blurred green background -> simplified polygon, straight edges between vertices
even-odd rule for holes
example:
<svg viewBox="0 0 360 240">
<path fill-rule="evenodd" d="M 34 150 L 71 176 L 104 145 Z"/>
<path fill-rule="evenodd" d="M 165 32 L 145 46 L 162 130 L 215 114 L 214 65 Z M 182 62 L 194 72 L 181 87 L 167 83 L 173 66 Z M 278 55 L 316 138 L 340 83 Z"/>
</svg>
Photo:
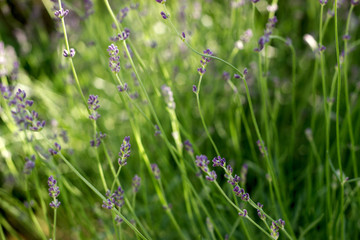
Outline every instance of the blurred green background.
<svg viewBox="0 0 360 240">
<path fill-rule="evenodd" d="M 326 191 L 324 174 L 325 136 L 320 68 L 314 68 L 318 54 L 302 39 L 306 33 L 319 40 L 320 1 L 306 0 L 278 1 L 277 23 L 273 34 L 291 40 L 296 52 L 296 104 L 297 126 L 292 123 L 292 65 L 290 48 L 281 42 L 272 39 L 265 60 L 267 70 L 264 74 L 268 86 L 269 98 L 272 111 L 269 115 L 271 129 L 270 142 L 265 143 L 271 152 L 288 215 L 296 235 L 306 234 L 304 238 L 324 239 L 328 219 L 324 216 Z M 92 125 L 77 89 L 67 59 L 61 55 L 65 45 L 59 21 L 54 18 L 53 3 L 45 0 L 19 1 L 0 0 L 0 39 L 10 51 L 12 47 L 20 64 L 18 86 L 26 90 L 41 118 L 47 121 L 47 135 L 51 138 L 65 130 L 70 142 L 61 141 L 63 152 L 81 172 L 85 174 L 98 189 L 102 187 L 98 174 L 95 151 L 88 143 L 93 138 Z M 128 12 L 121 25 L 130 29 L 131 49 L 139 54 L 140 59 L 134 59 L 167 136 L 171 138 L 171 124 L 161 92 L 161 86 L 165 84 L 172 88 L 183 140 L 188 139 L 193 143 L 196 155 L 205 154 L 211 159 L 216 155 L 201 123 L 192 86 L 198 82 L 197 68 L 201 57 L 192 53 L 161 17 L 162 7 L 155 1 L 127 1 L 110 1 L 114 13 L 121 15 L 121 9 L 128 7 Z M 258 83 L 258 53 L 253 52 L 269 18 L 267 8 L 271 2 L 261 0 L 256 5 L 254 29 L 253 24 L 252 5 L 247 1 L 208 0 L 198 1 L 168 1 L 167 6 L 171 13 L 171 18 L 179 32 L 185 32 L 187 41 L 199 51 L 209 48 L 217 55 L 240 69 L 249 68 L 248 82 L 256 116 L 263 132 L 265 124 L 261 116 L 261 93 Z M 89 1 L 64 1 L 70 14 L 65 18 L 70 44 L 76 51 L 74 62 L 85 98 L 92 94 L 99 96 L 101 117 L 98 121 L 99 127 L 107 133 L 106 143 L 115 162 L 124 135 L 133 137 L 128 113 L 118 95 L 113 75 L 108 66 L 107 48 L 111 43 L 110 38 L 117 34 L 103 1 L 94 1 L 91 14 L 87 8 Z M 230 68 L 217 61 L 211 61 L 204 76 L 200 98 L 207 126 L 221 153 L 232 165 L 237 173 L 245 162 L 249 167 L 246 190 L 254 200 L 262 203 L 267 211 L 277 219 L 282 217 L 278 208 L 271 200 L 273 192 L 268 182 L 266 165 L 257 148 L 255 131 L 252 124 L 242 82 L 236 78 L 232 80 L 239 90 L 251 137 L 246 133 L 237 96 L 222 77 L 224 71 L 234 74 Z M 43 186 L 29 186 L 34 203 L 34 208 L 46 233 L 50 227 L 43 214 L 44 208 L 36 194 L 41 194 L 46 198 L 46 178 L 57 168 L 61 172 L 64 192 L 61 196 L 67 199 L 59 210 L 58 239 L 109 239 L 112 218 L 101 207 L 101 202 L 57 157 L 51 166 L 43 158 L 36 167 L 38 176 L 30 175 L 30 182 L 36 177 Z M 24 211 L 25 192 L 22 183 L 24 179 L 21 173 L 25 157 L 29 154 L 11 121 L 2 117 L 0 121 L 0 151 L 1 223 L 7 235 L 27 239 L 39 239 Z M 154 135 L 154 126 L 148 123 L 130 103 L 130 108 L 134 111 L 146 151 L 151 161 L 159 164 L 166 193 L 183 228 L 190 240 L 204 235 L 193 230 L 183 211 L 182 180 L 176 165 L 162 139 Z M 131 178 L 138 173 L 143 180 L 137 203 L 136 215 L 145 221 L 155 239 L 178 239 L 168 227 L 168 219 L 156 197 L 149 175 L 139 154 L 138 146 L 134 143 L 128 165 L 121 171 L 120 179 L 131 196 Z M 360 37 L 360 7 L 356 7 L 350 19 L 349 90 L 357 161 L 360 137 L 359 105 L 360 53 L 359 47 L 350 48 Z M 358 185 L 352 183 L 345 186 L 346 202 L 345 210 L 347 239 L 358 239 L 360 230 Z M 329 93 L 336 65 L 333 17 L 331 18 L 332 0 L 325 7 L 324 19 L 331 19 L 324 34 L 326 78 Z M 190 178 L 199 191 L 210 191 L 223 219 L 216 220 L 230 226 L 223 228 L 221 234 L 229 233 L 231 224 L 239 216 L 225 202 L 212 186 L 202 190 L 194 171 L 189 171 Z M 129 93 L 140 96 L 133 100 L 150 116 L 149 106 L 121 49 L 121 79 L 129 85 Z M 343 169 L 346 176 L 354 178 L 353 164 L 350 160 L 350 142 L 347 130 L 345 101 L 341 101 L 341 130 Z M 343 36 L 351 1 L 339 1 L 339 38 Z M 331 115 L 330 155 L 336 171 L 335 120 L 333 111 Z M 335 212 L 340 208 L 336 201 L 339 185 L 332 171 L 332 196 Z M 304 131 L 310 127 L 316 148 L 321 158 L 320 166 Z M 227 193 L 231 193 L 222 172 L 218 172 L 219 180 Z M 255 227 L 247 224 L 255 239 L 265 238 Z M 112 180 L 105 159 L 102 164 L 108 181 Z M 10 171 L 6 162 L 10 159 L 14 163 L 18 173 Z M 249 28 L 253 32 L 249 42 L 244 42 L 244 34 Z M 236 231 L 232 237 L 237 240 L 244 238 L 242 231 Z M 129 228 L 125 228 L 129 239 L 135 238 Z M 186 156 L 186 164 L 192 166 L 191 157 Z M 337 230 L 339 222 L 331 218 Z M 99 148 L 101 159 L 106 154 Z M 256 210 L 250 212 L 256 218 Z M 340 40 L 340 51 L 344 44 Z"/>
</svg>

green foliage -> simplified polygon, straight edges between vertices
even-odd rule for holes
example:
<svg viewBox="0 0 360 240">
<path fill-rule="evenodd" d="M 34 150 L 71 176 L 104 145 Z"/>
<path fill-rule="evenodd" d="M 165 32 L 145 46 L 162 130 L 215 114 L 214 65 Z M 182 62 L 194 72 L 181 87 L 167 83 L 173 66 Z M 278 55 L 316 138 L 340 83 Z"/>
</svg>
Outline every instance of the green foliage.
<svg viewBox="0 0 360 240">
<path fill-rule="evenodd" d="M 295 1 L 280 2 L 276 14 L 278 21 L 262 52 L 254 51 L 272 13 L 267 12 L 267 7 L 278 2 L 261 0 L 255 4 L 248 1 L 207 0 L 199 1 L 167 1 L 166 5 L 151 1 L 111 1 L 111 7 L 116 15 L 125 7 L 130 8 L 126 17 L 115 25 L 105 1 L 95 1 L 92 14 L 86 17 L 85 1 L 65 1 L 65 8 L 71 11 L 64 19 L 69 46 L 64 42 L 64 30 L 59 19 L 54 16 L 53 1 L 0 2 L 0 40 L 5 46 L 3 63 L 0 45 L 0 71 L 17 59 L 20 66 L 17 80 L 11 80 L 10 75 L 0 75 L 1 84 L 25 90 L 40 118 L 46 120 L 46 127 L 41 132 L 20 131 L 11 115 L 7 100 L 0 96 L 0 237 L 8 239 L 49 239 L 54 232 L 54 212 L 50 205 L 47 180 L 50 175 L 56 176 L 61 193 L 58 198 L 61 204 L 56 213 L 56 235 L 59 239 L 225 239 L 270 239 L 272 222 L 279 219 L 286 220 L 285 228 L 279 231 L 280 239 L 358 239 L 360 235 L 359 207 L 360 201 L 359 187 L 360 105 L 359 101 L 360 7 L 347 1 L 340 4 L 335 17 L 328 13 L 335 10 L 332 0 L 323 6 L 317 1 Z M 239 177 L 245 163 L 249 168 L 242 187 L 250 196 L 250 202 L 245 202 L 235 195 L 222 168 L 208 166 L 218 174 L 216 182 L 208 182 L 195 163 L 195 156 L 203 154 L 211 160 L 218 155 L 217 150 Z M 128 40 L 115 42 L 120 51 L 120 72 L 115 73 L 108 67 L 110 38 L 116 36 L 124 27 L 131 30 Z M 107 191 L 120 185 L 124 189 L 125 205 L 115 211 L 101 208 Z M 118 166 L 118 153 L 125 136 L 130 136 L 131 153 L 126 166 Z M 97 111 L 101 116 L 96 122 L 90 119 L 87 102 L 89 95 L 98 95 L 100 107 Z M 199 84 L 200 53 L 209 48 L 216 56 L 208 64 Z M 176 108 L 170 108 L 162 89 L 163 84 L 171 88 Z M 35 167 L 30 174 L 24 174 L 25 157 L 36 156 Z M 91 147 L 90 143 L 100 131 L 106 134 L 99 147 Z M 132 189 L 132 179 L 136 173 L 141 179 L 141 186 L 135 195 Z M 62 146 L 61 153 L 51 157 L 48 151 L 57 142 Z M 257 201 L 262 204 L 268 220 L 259 219 Z M 159 166 L 161 178 L 157 180 L 150 168 L 154 162 Z M 194 154 L 185 151 L 183 142 L 188 139 L 194 147 Z M 311 34 L 316 44 L 313 50 L 304 38 L 305 34 Z M 63 50 L 76 49 L 74 58 L 63 58 Z M 128 83 L 128 91 L 119 92 L 117 86 Z M 120 225 L 113 219 L 120 214 L 124 221 Z M 248 43 L 244 38 L 246 30 L 252 30 Z M 248 211 L 248 217 L 239 217 L 244 208 Z M 160 15 L 162 10 L 171 17 L 165 20 Z M 336 48 L 348 54 L 337 57 Z M 229 80 L 222 79 L 225 71 L 231 75 Z M 340 79 L 336 65 L 341 62 Z M 339 38 L 338 46 L 334 38 L 337 30 Z M 349 40 L 342 39 L 345 34 L 352 36 Z M 62 139 L 65 130 L 69 140 Z M 125 53 L 126 43 L 131 52 Z M 199 91 L 194 95 L 193 84 Z M 322 44 L 326 51 L 318 51 Z M 249 74 L 242 74 L 246 67 Z"/>
</svg>

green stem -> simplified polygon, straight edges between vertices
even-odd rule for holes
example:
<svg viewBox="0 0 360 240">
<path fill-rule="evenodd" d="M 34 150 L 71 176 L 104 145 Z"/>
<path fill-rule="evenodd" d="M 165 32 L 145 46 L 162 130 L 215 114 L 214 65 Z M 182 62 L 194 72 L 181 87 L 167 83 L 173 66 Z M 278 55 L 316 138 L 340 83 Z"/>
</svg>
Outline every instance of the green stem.
<svg viewBox="0 0 360 240">
<path fill-rule="evenodd" d="M 87 106 L 87 102 L 85 97 L 80 86 L 80 84 L 75 68 L 73 61 L 71 56 L 69 56 L 69 59 L 71 67 L 76 84 L 76 85 L 81 96 L 84 104 L 90 116 L 90 111 Z M 70 48 L 68 38 L 67 36 L 65 22 L 64 18 L 65 17 L 61 18 L 62 28 L 63 28 L 65 44 L 66 45 L 66 49 L 70 54 Z M 61 0 L 58 0 L 59 7 L 61 10 L 62 3 L 61 5 Z"/>
<path fill-rule="evenodd" d="M 54 220 L 53 229 L 53 239 L 51 240 L 56 240 L 56 228 L 57 214 L 57 209 L 55 206 L 54 211 L 54 218 L 53 222 Z M 55 198 L 54 199 L 55 201 Z"/>
<path fill-rule="evenodd" d="M 339 71 L 337 85 L 336 111 L 336 143 L 337 151 L 338 165 L 340 172 L 340 204 L 339 209 L 340 207 L 340 214 L 339 212 L 340 217 L 341 239 L 341 240 L 345 240 L 344 217 L 343 207 L 344 201 L 344 191 L 343 174 L 341 157 L 340 136 L 340 111 L 341 83 L 342 85 L 341 78 L 341 73 L 339 69 Z M 336 52 L 337 62 L 337 66 L 340 70 L 341 68 L 340 57 L 339 45 L 338 32 L 338 25 L 337 0 L 335 0 L 334 4 L 335 6 L 335 17 L 334 22 L 335 20 L 334 28 L 335 32 Z"/>
<path fill-rule="evenodd" d="M 114 178 L 114 180 L 112 184 L 110 192 L 112 193 L 114 189 L 115 183 L 117 182 L 119 174 L 120 174 L 122 166 L 120 165 L 116 174 Z"/>
<path fill-rule="evenodd" d="M 196 96 L 197 102 L 199 112 L 204 129 L 215 151 L 218 157 L 219 155 L 220 157 L 220 152 L 219 152 L 217 147 L 211 136 L 210 132 L 209 132 L 204 119 L 201 108 L 199 96 L 200 94 L 201 84 L 203 76 L 204 75 L 200 74 L 199 80 L 196 93 L 195 92 Z"/>
<path fill-rule="evenodd" d="M 98 167 L 101 180 L 105 191 L 108 189 L 105 178 L 102 166 L 100 160 L 99 153 L 97 148 L 95 145 L 96 151 L 96 155 L 97 163 Z M 94 135 L 94 139 L 96 139 L 96 122 L 94 119 L 93 121 Z"/>
<path fill-rule="evenodd" d="M 348 56 L 347 52 L 348 46 L 348 41 L 345 37 L 344 42 L 344 61 L 343 63 L 344 85 L 346 109 L 347 112 L 346 116 L 348 124 L 348 128 L 351 145 L 350 149 L 352 162 L 353 163 L 354 177 L 357 178 L 358 176 L 358 172 L 356 156 L 355 149 L 355 143 L 353 129 L 351 118 L 351 113 L 349 97 L 348 86 Z M 350 18 L 353 11 L 354 5 L 351 5 L 348 15 L 346 25 L 345 31 L 345 35 L 349 35 Z"/>
<path fill-rule="evenodd" d="M 330 168 L 329 164 L 330 158 L 330 123 L 328 120 L 330 112 L 327 107 L 327 91 L 325 74 L 324 57 L 324 53 L 320 50 L 320 62 L 321 74 L 323 94 L 323 104 L 325 120 L 325 135 L 326 139 L 325 144 L 325 154 L 326 182 L 327 194 L 326 201 L 327 217 L 329 220 L 332 219 L 332 211 L 331 200 L 330 193 L 331 195 L 330 182 Z M 323 47 L 322 46 L 323 38 L 323 14 L 324 4 L 321 4 L 319 24 L 319 48 Z M 329 238 L 333 237 L 332 236 L 332 225 L 331 221 L 326 225 Z"/>
</svg>

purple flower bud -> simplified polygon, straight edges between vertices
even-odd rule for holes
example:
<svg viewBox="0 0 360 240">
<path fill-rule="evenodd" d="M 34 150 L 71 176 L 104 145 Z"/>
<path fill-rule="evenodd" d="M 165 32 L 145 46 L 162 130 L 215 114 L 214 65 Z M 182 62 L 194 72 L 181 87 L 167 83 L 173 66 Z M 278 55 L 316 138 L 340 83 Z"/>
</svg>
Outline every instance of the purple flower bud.
<svg viewBox="0 0 360 240">
<path fill-rule="evenodd" d="M 329 1 L 327 0 L 319 0 L 320 4 L 324 4 L 324 5 Z"/>
<path fill-rule="evenodd" d="M 161 15 L 163 19 L 167 19 L 169 16 L 162 11 L 161 14 Z"/>
<path fill-rule="evenodd" d="M 343 38 L 343 40 L 350 40 L 351 36 L 350 38 L 350 35 L 344 35 Z"/>
<path fill-rule="evenodd" d="M 154 175 L 155 179 L 158 179 L 156 180 L 160 179 L 160 170 L 157 164 L 151 164 L 151 169 Z"/>
<path fill-rule="evenodd" d="M 244 68 L 243 74 L 246 75 L 248 74 L 248 69 L 246 68 Z"/>
<path fill-rule="evenodd" d="M 136 193 L 138 192 L 141 182 L 141 178 L 137 175 L 135 175 L 132 180 L 132 184 L 133 192 Z"/>
<path fill-rule="evenodd" d="M 108 200 L 104 200 L 102 206 L 104 208 L 109 209 L 109 210 L 113 208 L 114 204 L 112 203 L 111 199 L 106 199 Z"/>
<path fill-rule="evenodd" d="M 240 75 L 236 74 L 234 74 L 234 78 L 236 79 L 240 79 L 241 78 Z"/>
<path fill-rule="evenodd" d="M 202 75 L 206 72 L 206 69 L 201 67 L 202 68 L 198 68 L 197 70 L 201 76 Z"/>
<path fill-rule="evenodd" d="M 248 213 L 249 212 L 245 209 L 243 209 L 243 213 L 239 212 L 239 216 L 246 217 L 247 217 Z"/>
<path fill-rule="evenodd" d="M 267 155 L 267 150 L 266 145 L 264 150 L 263 147 L 264 143 L 259 140 L 257 140 L 257 145 L 261 154 L 263 155 L 261 156 L 265 156 L 266 153 Z"/>
<path fill-rule="evenodd" d="M 360 1 L 358 0 L 351 0 L 351 4 L 355 6 L 356 5 L 358 5 Z"/>
<path fill-rule="evenodd" d="M 26 174 L 30 174 L 32 170 L 35 166 L 35 155 L 32 155 L 31 157 L 31 161 L 27 156 L 25 159 L 26 161 L 24 167 L 24 173 Z"/>
<path fill-rule="evenodd" d="M 288 37 L 287 36 L 285 44 L 288 46 L 291 46 L 292 44 L 292 40 Z"/>
<path fill-rule="evenodd" d="M 196 85 L 193 85 L 192 90 L 195 94 L 197 92 L 197 88 Z"/>
<path fill-rule="evenodd" d="M 185 36 L 185 32 L 182 32 L 182 38 L 185 39 L 186 35 Z"/>
<path fill-rule="evenodd" d="M 63 51 L 63 56 L 66 57 L 74 57 L 76 52 L 75 52 L 74 48 L 71 48 L 69 53 L 65 48 Z"/>
<path fill-rule="evenodd" d="M 70 57 L 74 57 L 76 52 L 75 52 L 74 48 L 71 48 L 70 51 Z"/>
<path fill-rule="evenodd" d="M 275 222 L 279 225 L 280 225 L 280 226 L 283 230 L 285 226 L 285 221 L 281 219 L 280 219 Z"/>
<path fill-rule="evenodd" d="M 320 52 L 322 52 L 326 50 L 326 47 L 322 45 L 321 45 L 319 49 Z"/>
<path fill-rule="evenodd" d="M 262 220 L 265 220 L 266 219 L 266 215 L 260 210 L 258 208 L 257 213 L 258 217 Z"/>
<path fill-rule="evenodd" d="M 102 132 L 98 132 L 100 133 L 96 133 L 95 139 L 91 140 L 90 142 L 90 146 L 93 147 L 99 147 L 101 143 L 101 140 L 106 137 L 106 136 L 105 132 L 103 135 Z"/>
<path fill-rule="evenodd" d="M 25 101 L 25 105 L 26 105 L 30 107 L 33 105 L 33 100 L 27 100 Z"/>
<path fill-rule="evenodd" d="M 206 176 L 206 178 L 208 181 L 212 181 L 211 182 L 216 180 L 217 176 L 216 172 L 214 170 L 210 172 L 209 175 Z"/>
<path fill-rule="evenodd" d="M 207 49 L 203 51 L 203 53 L 209 55 L 213 55 L 213 52 L 209 49 Z"/>
<path fill-rule="evenodd" d="M 57 151 L 51 148 L 48 149 L 50 150 L 48 150 L 51 155 L 53 156 L 57 154 Z"/>
<path fill-rule="evenodd" d="M 116 191 L 113 194 L 112 193 L 110 198 L 112 202 L 113 203 L 118 207 L 122 207 L 124 204 L 125 203 L 124 198 L 124 190 L 120 187 L 118 187 Z"/>
<path fill-rule="evenodd" d="M 228 81 L 230 78 L 230 74 L 227 72 L 223 72 L 222 77 L 225 81 Z"/>
<path fill-rule="evenodd" d="M 119 85 L 117 87 L 119 92 L 124 92 L 128 90 L 128 84 L 126 83 L 125 82 L 123 86 Z"/>
<path fill-rule="evenodd" d="M 242 195 L 241 198 L 243 201 L 247 201 L 251 198 L 250 197 L 248 193 L 246 193 Z"/>
<path fill-rule="evenodd" d="M 117 223 L 122 223 L 123 221 L 123 220 L 120 216 L 116 215 L 115 220 Z"/>
<path fill-rule="evenodd" d="M 203 155 L 199 155 L 201 156 L 196 156 L 196 160 L 195 161 L 196 165 L 204 171 L 204 172 L 208 172 L 207 165 L 208 165 L 210 161 L 208 160 L 207 156 Z M 205 170 L 206 167 L 206 171 Z"/>
<path fill-rule="evenodd" d="M 227 174 L 226 175 L 227 180 L 228 178 L 228 183 L 229 183 L 234 186 L 239 182 L 240 182 L 240 177 L 237 175 L 236 175 L 233 177 Z M 229 164 L 228 166 L 230 166 Z"/>
<path fill-rule="evenodd" d="M 184 141 L 183 145 L 184 145 L 185 150 L 190 153 L 193 153 L 194 152 L 193 147 L 189 140 L 185 140 L 187 141 Z"/>
<path fill-rule="evenodd" d="M 118 34 L 117 38 L 120 40 L 126 40 L 130 35 L 130 30 L 127 28 L 125 28 L 123 32 Z"/>
<path fill-rule="evenodd" d="M 66 10 L 64 11 L 61 7 L 61 9 L 54 12 L 54 15 L 57 17 L 61 19 L 62 18 L 63 18 L 68 15 L 69 11 L 70 10 Z"/>
<path fill-rule="evenodd" d="M 51 208 L 58 208 L 60 206 L 61 202 L 56 199 L 52 201 L 49 205 Z"/>
<path fill-rule="evenodd" d="M 225 158 L 221 158 L 219 155 L 218 157 L 216 157 L 212 160 L 213 164 L 213 167 L 218 167 L 216 166 L 225 167 L 226 163 L 226 162 Z"/>
<path fill-rule="evenodd" d="M 56 141 L 55 144 L 54 144 L 56 149 L 59 151 L 61 150 L 61 148 L 60 143 L 59 145 Z"/>
<path fill-rule="evenodd" d="M 153 135 L 158 136 L 161 134 L 161 133 L 160 129 L 158 125 L 153 126 L 155 127 L 155 134 Z"/>
</svg>

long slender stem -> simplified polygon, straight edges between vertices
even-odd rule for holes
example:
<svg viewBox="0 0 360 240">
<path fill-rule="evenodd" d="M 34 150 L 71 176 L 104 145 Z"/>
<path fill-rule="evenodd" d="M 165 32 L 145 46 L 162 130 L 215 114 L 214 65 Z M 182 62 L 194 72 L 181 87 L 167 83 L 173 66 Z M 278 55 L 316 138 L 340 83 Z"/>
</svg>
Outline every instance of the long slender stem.
<svg viewBox="0 0 360 240">
<path fill-rule="evenodd" d="M 330 198 L 331 193 L 330 182 L 330 167 L 329 163 L 330 159 L 330 123 L 327 119 L 329 118 L 330 111 L 328 110 L 327 103 L 327 91 L 325 74 L 324 55 L 323 51 L 320 50 L 320 62 L 321 74 L 323 94 L 323 103 L 325 122 L 325 156 L 326 186 L 327 190 L 325 202 L 326 202 L 327 215 L 327 219 L 330 220 L 328 224 L 326 225 L 329 238 L 331 238 L 332 234 L 332 222 L 331 222 L 332 217 L 331 196 Z M 321 4 L 319 24 L 319 48 L 323 47 L 322 46 L 323 38 L 323 16 L 324 4 Z"/>
<path fill-rule="evenodd" d="M 340 205 L 339 207 L 340 211 L 339 216 L 340 214 L 340 223 L 341 239 L 344 240 L 345 238 L 344 214 L 343 210 L 344 200 L 344 189 L 343 174 L 341 157 L 340 134 L 340 110 L 341 88 L 341 74 L 340 70 L 341 66 L 340 59 L 339 42 L 338 35 L 338 25 L 337 20 L 338 22 L 337 4 L 338 0 L 335 0 L 334 4 L 335 6 L 335 17 L 334 22 L 335 20 L 334 28 L 335 32 L 336 52 L 337 62 L 337 66 L 339 69 L 338 79 L 337 86 L 336 110 L 336 141 L 337 151 L 338 165 L 340 172 Z"/>
<path fill-rule="evenodd" d="M 348 40 L 349 32 L 350 20 L 354 7 L 355 6 L 351 4 L 351 6 L 348 15 L 346 24 L 344 42 L 344 58 L 343 67 L 344 81 L 344 85 L 346 109 L 347 112 L 346 117 L 348 124 L 348 129 L 350 140 L 351 145 L 350 149 L 352 162 L 353 163 L 354 177 L 357 178 L 358 176 L 358 170 L 356 157 L 355 148 L 355 143 L 353 129 L 351 118 L 351 111 L 349 98 L 348 83 Z"/>
<path fill-rule="evenodd" d="M 201 88 L 201 84 L 203 76 L 202 73 L 199 78 L 199 80 L 196 93 L 195 92 L 197 101 L 198 109 L 203 126 L 208 137 L 218 157 L 219 155 L 220 157 L 220 153 L 214 141 L 211 136 L 210 132 L 209 132 L 203 116 L 201 108 L 200 99 L 199 97 Z"/>
<path fill-rule="evenodd" d="M 84 105 L 85 105 L 88 112 L 90 115 L 90 111 L 87 107 L 87 102 L 85 97 L 82 91 L 80 84 L 75 68 L 72 58 L 73 57 L 69 57 L 69 60 L 73 74 L 76 84 L 77 87 L 83 101 Z M 62 16 L 61 20 L 63 31 L 64 38 L 67 52 L 70 53 L 70 48 L 66 30 L 65 21 L 63 17 Z M 62 9 L 62 5 L 61 0 L 58 0 L 59 8 Z"/>
<path fill-rule="evenodd" d="M 57 208 L 54 208 L 54 213 L 53 228 L 53 236 L 52 240 L 56 240 L 56 228 L 57 214 Z"/>
</svg>

